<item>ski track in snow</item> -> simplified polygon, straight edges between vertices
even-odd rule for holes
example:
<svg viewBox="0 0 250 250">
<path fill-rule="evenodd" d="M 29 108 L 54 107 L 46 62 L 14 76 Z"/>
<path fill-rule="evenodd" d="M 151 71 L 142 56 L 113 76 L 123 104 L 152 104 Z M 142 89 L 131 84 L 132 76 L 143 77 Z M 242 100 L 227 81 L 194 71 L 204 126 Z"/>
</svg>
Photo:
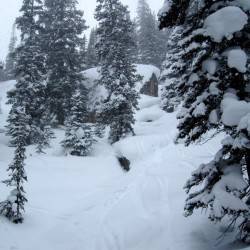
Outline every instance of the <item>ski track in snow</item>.
<svg viewBox="0 0 250 250">
<path fill-rule="evenodd" d="M 62 131 L 57 131 L 60 138 L 55 140 L 47 156 L 37 156 L 31 146 L 28 151 L 30 155 L 27 161 L 27 169 L 29 180 L 27 187 L 28 202 L 24 225 L 11 225 L 5 218 L 0 218 L 0 250 L 209 250 L 213 249 L 220 250 L 239 249 L 239 245 L 232 243 L 232 235 L 227 236 L 223 243 L 216 245 L 216 240 L 219 234 L 219 227 L 209 223 L 204 215 L 198 211 L 197 215 L 187 219 L 182 216 L 185 197 L 182 187 L 192 171 L 201 163 L 210 160 L 219 146 L 219 139 L 215 139 L 203 146 L 193 146 L 186 148 L 182 145 L 175 145 L 173 141 L 176 131 L 176 123 L 175 114 L 167 114 L 159 109 L 159 99 L 143 96 L 140 102 L 140 109 L 136 115 L 137 121 L 135 128 L 137 136 L 123 140 L 112 147 L 104 142 L 99 143 L 93 156 L 86 158 L 64 157 L 59 146 Z M 4 152 L 0 159 L 0 176 L 6 178 L 5 170 L 11 159 L 12 149 L 7 147 L 7 137 L 0 135 L 0 147 Z M 130 172 L 126 173 L 121 170 L 114 156 L 117 151 L 128 157 L 132 163 Z M 2 116 L 6 117 L 8 107 L 3 104 L 7 98 L 3 95 L 14 83 L 8 82 L 0 86 L 3 112 Z M 0 198 L 4 199 L 9 191 L 0 183 Z M 1 116 L 0 128 L 5 125 Z"/>
</svg>

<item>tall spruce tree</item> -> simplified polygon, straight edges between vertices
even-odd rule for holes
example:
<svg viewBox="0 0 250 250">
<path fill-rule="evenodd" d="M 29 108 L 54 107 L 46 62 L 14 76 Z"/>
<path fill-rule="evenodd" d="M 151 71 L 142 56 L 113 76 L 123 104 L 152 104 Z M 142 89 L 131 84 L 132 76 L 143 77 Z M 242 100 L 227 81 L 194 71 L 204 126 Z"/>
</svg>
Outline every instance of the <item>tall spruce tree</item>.
<svg viewBox="0 0 250 250">
<path fill-rule="evenodd" d="M 44 64 L 45 64 L 45 56 L 42 50 L 41 45 L 42 41 L 40 36 L 41 32 L 41 28 L 39 18 L 43 10 L 41 0 L 24 0 L 21 10 L 22 15 L 16 21 L 17 27 L 21 32 L 21 43 L 15 51 L 16 59 L 16 69 L 15 71 L 17 82 L 14 89 L 8 92 L 8 103 L 13 105 L 12 106 L 8 120 L 8 134 L 12 135 L 15 128 L 14 126 L 12 114 L 15 113 L 15 108 L 19 105 L 23 107 L 30 120 L 26 123 L 29 128 L 30 132 L 26 138 L 26 144 L 34 144 L 47 145 L 50 137 L 41 136 L 44 132 L 44 130 L 48 130 L 50 117 L 48 117 L 46 91 L 45 77 L 46 71 Z"/>
<path fill-rule="evenodd" d="M 133 24 L 130 19 L 129 12 L 126 6 L 123 6 L 119 0 L 98 0 L 95 17 L 99 24 L 97 31 L 98 40 L 97 44 L 98 54 L 100 61 L 100 78 L 98 83 L 104 85 L 108 92 L 108 98 L 104 101 L 100 117 L 100 123 L 110 126 L 110 134 L 109 138 L 111 143 L 116 142 L 130 133 L 133 134 L 133 125 L 135 121 L 134 116 L 134 111 L 137 107 L 138 103 L 138 94 L 135 89 L 135 85 L 139 78 L 136 74 L 136 69 L 132 62 L 133 58 L 131 54 L 131 49 L 134 45 L 133 36 Z"/>
<path fill-rule="evenodd" d="M 16 76 L 17 82 L 14 89 L 8 93 L 9 100 L 8 101 L 12 106 L 8 118 L 8 133 L 11 137 L 11 142 L 16 148 L 13 163 L 9 166 L 10 175 L 10 179 L 4 182 L 9 186 L 14 186 L 14 190 L 12 191 L 10 196 L 6 201 L 1 203 L 1 213 L 5 215 L 15 223 L 21 223 L 23 220 L 24 203 L 27 201 L 24 194 L 23 182 L 27 180 L 24 169 L 25 151 L 25 146 L 30 143 L 36 143 L 45 125 L 41 121 L 45 119 L 46 111 L 46 106 L 44 76 L 45 72 L 44 63 L 44 57 L 41 51 L 40 33 L 39 16 L 42 11 L 42 2 L 39 0 L 24 0 L 20 11 L 22 15 L 16 21 L 17 26 L 21 32 L 21 43 L 15 51 L 16 59 Z M 42 141 L 39 140 L 39 144 L 47 143 L 47 137 Z"/>
<path fill-rule="evenodd" d="M 78 4 L 77 0 L 44 0 L 45 8 L 42 20 L 44 28 L 42 36 L 44 43 L 44 51 L 46 55 L 46 65 L 48 74 L 47 77 L 47 88 L 49 99 L 49 103 L 50 113 L 54 115 L 55 124 L 59 125 L 63 125 L 71 109 L 71 98 L 78 84 L 82 81 L 83 77 L 81 73 L 83 62 L 83 57 L 81 52 L 81 48 L 83 43 L 83 33 L 86 28 L 84 19 L 83 18 L 83 12 L 78 9 Z"/>
<path fill-rule="evenodd" d="M 8 169 L 10 178 L 4 181 L 5 184 L 10 187 L 14 187 L 6 201 L 0 202 L 0 214 L 5 216 L 14 223 L 22 223 L 23 221 L 24 206 L 27 201 L 23 185 L 27 178 L 24 167 L 25 167 L 24 160 L 25 162 L 26 139 L 29 133 L 27 124 L 31 118 L 26 114 L 25 109 L 21 103 L 14 103 L 12 110 L 12 126 L 13 128 L 11 137 L 14 144 L 16 148 L 14 154 L 14 160 L 10 165 Z"/>
<path fill-rule="evenodd" d="M 5 73 L 4 66 L 4 62 L 0 61 L 0 81 L 4 81 L 7 80 L 7 77 Z"/>
<path fill-rule="evenodd" d="M 140 0 L 138 1 L 137 14 L 138 34 L 139 56 L 139 62 L 145 64 L 153 64 L 153 58 L 154 58 L 157 39 L 155 35 L 156 28 L 154 15 L 153 14 L 146 0 Z"/>
<path fill-rule="evenodd" d="M 222 141 L 222 147 L 211 162 L 202 165 L 194 172 L 185 187 L 189 195 L 186 201 L 185 210 L 187 216 L 192 215 L 195 209 L 202 208 L 208 208 L 210 221 L 221 221 L 225 216 L 229 216 L 234 222 L 240 219 L 240 236 L 243 241 L 250 242 L 249 203 L 249 179 L 250 174 L 249 127 L 249 81 L 250 77 L 249 56 L 249 42 L 248 38 L 250 34 L 250 11 L 245 2 L 212 1 L 212 0 L 201 1 L 193 0 L 184 2 L 180 0 L 170 2 L 163 11 L 160 17 L 161 27 L 172 27 L 176 25 L 183 25 L 188 28 L 188 32 L 184 33 L 183 44 L 186 53 L 185 57 L 191 59 L 191 63 L 188 67 L 190 71 L 187 75 L 186 81 L 181 85 L 180 90 L 185 96 L 182 114 L 180 118 L 178 139 L 185 139 L 186 145 L 202 139 L 207 132 L 212 129 L 226 132 L 228 136 Z M 248 176 L 248 182 L 244 177 L 245 172 Z M 195 191 L 191 192 L 195 186 Z"/>
<path fill-rule="evenodd" d="M 91 151 L 94 140 L 94 132 L 91 127 L 88 123 L 88 118 L 89 114 L 87 109 L 88 93 L 87 89 L 83 86 L 77 89 L 72 97 L 72 106 L 70 112 L 70 114 L 67 119 L 66 124 L 65 140 L 61 141 L 66 153 L 77 156 L 88 156 Z"/>
<path fill-rule="evenodd" d="M 15 75 L 15 50 L 17 41 L 16 30 L 16 24 L 14 23 L 12 27 L 12 29 L 10 41 L 8 50 L 8 54 L 6 58 L 5 68 L 5 72 L 9 80 L 10 79 L 14 79 Z"/>
<path fill-rule="evenodd" d="M 139 59 L 138 48 L 139 48 L 138 41 L 137 23 L 136 19 L 134 19 L 133 21 L 132 19 L 133 25 L 133 32 L 132 37 L 134 42 L 134 46 L 132 46 L 131 51 L 133 58 L 133 63 L 139 63 Z"/>
<path fill-rule="evenodd" d="M 87 68 L 92 68 L 97 66 L 98 64 L 98 58 L 96 48 L 97 37 L 96 36 L 96 29 L 92 29 L 90 33 L 87 49 L 86 56 L 86 60 Z"/>
<path fill-rule="evenodd" d="M 82 40 L 82 42 L 80 48 L 81 63 L 81 67 L 80 70 L 83 71 L 87 69 L 87 47 L 86 49 L 87 41 L 86 36 L 84 33 Z"/>
<path fill-rule="evenodd" d="M 162 63 L 165 58 L 166 47 L 167 41 L 167 33 L 164 31 L 159 31 L 157 24 L 156 17 L 150 8 L 146 0 L 139 0 L 137 10 L 137 27 L 138 49 L 138 62 L 142 64 L 151 64 L 160 67 Z"/>
<path fill-rule="evenodd" d="M 183 28 L 181 27 L 177 27 L 172 30 L 167 43 L 167 55 L 162 67 L 160 79 L 161 85 L 163 86 L 163 90 L 161 96 L 161 105 L 162 109 L 169 113 L 174 112 L 180 103 L 182 98 L 178 93 L 178 87 L 185 72 L 185 63 L 182 57 L 184 53 L 181 47 L 180 43 L 182 38 L 182 34 Z"/>
</svg>

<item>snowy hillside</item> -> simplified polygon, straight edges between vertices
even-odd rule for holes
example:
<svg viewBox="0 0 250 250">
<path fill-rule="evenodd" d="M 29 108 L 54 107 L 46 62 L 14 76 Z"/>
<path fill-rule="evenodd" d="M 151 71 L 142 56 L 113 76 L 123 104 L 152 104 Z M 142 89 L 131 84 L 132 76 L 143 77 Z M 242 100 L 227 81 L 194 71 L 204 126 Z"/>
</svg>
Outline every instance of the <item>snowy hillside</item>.
<svg viewBox="0 0 250 250">
<path fill-rule="evenodd" d="M 160 75 L 160 70 L 156 67 L 152 65 L 137 64 L 136 66 L 137 74 L 140 74 L 138 75 L 142 76 L 142 80 L 140 84 L 139 82 L 137 88 L 140 90 L 145 83 L 151 79 L 152 74 L 155 74 L 158 79 Z M 92 68 L 83 72 L 84 75 L 87 79 L 87 84 L 90 88 L 93 87 L 93 86 L 95 82 L 99 77 L 98 68 Z"/>
<path fill-rule="evenodd" d="M 96 68 L 91 68 L 84 71 L 83 72 L 84 77 L 86 78 L 85 85 L 89 90 L 89 109 L 91 110 L 95 110 L 99 108 L 100 107 L 100 103 L 106 98 L 108 94 L 107 91 L 104 86 L 102 86 L 98 85 L 96 81 L 99 79 L 99 75 L 98 68 L 94 67 Z M 139 74 L 142 78 L 141 82 L 137 82 L 136 87 L 137 91 L 140 91 L 147 82 L 148 82 L 154 73 L 157 78 L 161 77 L 160 76 L 160 70 L 156 67 L 152 65 L 137 64 L 136 66 L 137 74 Z"/>
<path fill-rule="evenodd" d="M 205 250 L 218 249 L 222 250 L 239 249 L 239 246 L 230 244 L 234 239 L 230 233 L 221 241 L 217 241 L 218 236 L 225 230 L 207 222 L 206 216 L 196 216 L 187 219 L 183 217 L 183 205 L 185 198 L 185 194 L 182 188 L 191 171 L 202 162 L 210 160 L 219 147 L 219 137 L 204 145 L 185 148 L 181 145 L 176 146 L 173 142 L 177 122 L 175 118 L 176 114 L 167 114 L 159 108 L 159 98 L 141 96 L 140 109 L 136 115 L 135 136 L 121 141 L 112 147 L 104 139 L 96 143 L 93 154 L 89 157 L 82 157 L 64 156 L 60 144 L 63 134 L 62 130 L 56 130 L 57 139 L 53 140 L 52 147 L 43 155 L 36 154 L 33 147 L 29 147 L 26 168 L 29 181 L 25 186 L 28 199 L 24 223 L 18 226 L 10 224 L 6 219 L 0 217 L 0 250 L 119 250 Z M 8 147 L 8 138 L 0 132 L 0 176 L 3 181 L 6 177 L 6 169 L 12 158 L 13 148 Z M 2 109 L 0 131 L 4 126 L 9 107 L 5 105 L 6 99 L 6 92 L 13 87 L 14 82 L 5 82 L 0 84 L 0 96 Z M 124 154 L 132 163 L 130 172 L 126 173 L 122 170 L 117 161 L 115 155 L 120 153 Z M 4 184 L 0 184 L 0 200 L 4 200 L 8 192 Z"/>
</svg>

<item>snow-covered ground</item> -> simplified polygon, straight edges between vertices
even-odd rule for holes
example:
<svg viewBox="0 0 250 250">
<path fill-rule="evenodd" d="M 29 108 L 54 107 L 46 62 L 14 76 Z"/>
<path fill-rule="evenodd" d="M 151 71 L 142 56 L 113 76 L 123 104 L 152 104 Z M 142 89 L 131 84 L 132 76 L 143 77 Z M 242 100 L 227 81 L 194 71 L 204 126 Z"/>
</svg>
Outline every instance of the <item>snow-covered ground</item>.
<svg viewBox="0 0 250 250">
<path fill-rule="evenodd" d="M 196 145 L 186 148 L 182 145 L 175 145 L 173 141 L 176 131 L 176 114 L 167 114 L 159 109 L 159 98 L 141 96 L 140 109 L 136 115 L 137 121 L 135 126 L 136 136 L 125 139 L 111 147 L 104 138 L 95 145 L 94 153 L 87 158 L 80 157 L 64 156 L 60 144 L 63 134 L 62 130 L 56 130 L 57 138 L 52 142 L 52 146 L 45 155 L 37 155 L 33 147 L 29 147 L 26 168 L 29 181 L 25 186 L 28 199 L 24 223 L 20 225 L 13 225 L 4 218 L 0 217 L 0 250 L 209 250 L 213 249 L 220 250 L 240 249 L 240 245 L 234 242 L 234 235 L 230 232 L 221 242 L 217 239 L 225 229 L 220 225 L 212 225 L 206 218 L 205 211 L 201 215 L 200 211 L 190 218 L 183 218 L 183 209 L 185 197 L 183 186 L 190 174 L 200 163 L 209 161 L 220 146 L 220 138 L 216 138 L 204 145 Z M 8 147 L 8 138 L 0 132 L 0 176 L 3 181 L 7 177 L 6 169 L 12 158 L 13 148 Z M 13 87 L 14 82 L 0 83 L 0 95 L 2 111 L 0 115 L 0 131 L 4 127 L 9 107 L 5 105 L 6 99 L 6 92 Z M 131 170 L 128 174 L 122 170 L 117 161 L 115 155 L 122 153 L 132 162 Z M 4 185 L 0 183 L 0 200 L 5 199 L 9 192 Z"/>
</svg>

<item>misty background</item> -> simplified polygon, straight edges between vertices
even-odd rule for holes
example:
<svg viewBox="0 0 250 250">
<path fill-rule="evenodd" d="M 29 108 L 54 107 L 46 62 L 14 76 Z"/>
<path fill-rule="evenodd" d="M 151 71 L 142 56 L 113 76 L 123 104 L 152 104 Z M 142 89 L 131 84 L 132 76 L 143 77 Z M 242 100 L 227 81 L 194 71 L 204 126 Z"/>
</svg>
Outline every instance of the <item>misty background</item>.
<svg viewBox="0 0 250 250">
<path fill-rule="evenodd" d="M 0 23 L 0 61 L 5 59 L 8 52 L 8 46 L 10 38 L 11 29 L 16 17 L 19 15 L 19 10 L 22 4 L 22 0 L 9 0 L 5 1 L 1 4 Z M 96 4 L 96 0 L 79 0 L 80 7 L 84 12 L 84 17 L 89 28 L 86 35 L 88 35 L 91 27 L 96 27 L 96 22 L 94 18 L 94 12 Z M 131 13 L 131 17 L 134 18 L 136 13 L 137 4 L 137 0 L 121 0 L 124 4 L 128 5 Z M 163 3 L 163 0 L 158 1 L 154 0 L 147 0 L 148 3 L 153 11 L 157 14 L 158 11 Z"/>
</svg>

